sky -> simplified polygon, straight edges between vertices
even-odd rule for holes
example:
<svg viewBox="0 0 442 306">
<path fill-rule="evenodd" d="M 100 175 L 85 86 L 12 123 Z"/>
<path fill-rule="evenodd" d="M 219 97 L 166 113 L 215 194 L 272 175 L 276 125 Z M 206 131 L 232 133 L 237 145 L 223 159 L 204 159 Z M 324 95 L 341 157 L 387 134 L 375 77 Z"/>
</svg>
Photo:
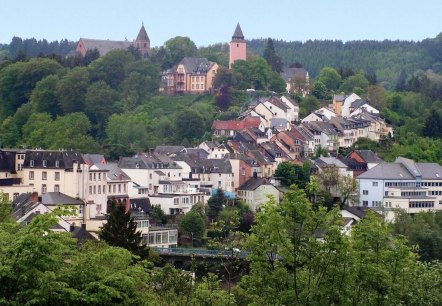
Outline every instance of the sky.
<svg viewBox="0 0 442 306">
<path fill-rule="evenodd" d="M 51 41 L 65 39 L 76 41 L 81 37 L 99 39 L 122 40 L 135 40 L 143 21 L 153 47 L 163 45 L 165 41 L 176 36 L 186 36 L 193 40 L 197 46 L 205 46 L 220 42 L 229 42 L 237 24 L 239 22 L 246 39 L 265 38 L 282 39 L 288 41 L 305 41 L 310 39 L 355 40 L 374 40 L 395 39 L 416 41 L 434 37 L 442 31 L 442 0 L 302 0 L 221 0 L 217 1 L 181 0 L 51 0 L 0 0 L 0 43 L 9 43 L 13 37 L 44 39 Z"/>
</svg>

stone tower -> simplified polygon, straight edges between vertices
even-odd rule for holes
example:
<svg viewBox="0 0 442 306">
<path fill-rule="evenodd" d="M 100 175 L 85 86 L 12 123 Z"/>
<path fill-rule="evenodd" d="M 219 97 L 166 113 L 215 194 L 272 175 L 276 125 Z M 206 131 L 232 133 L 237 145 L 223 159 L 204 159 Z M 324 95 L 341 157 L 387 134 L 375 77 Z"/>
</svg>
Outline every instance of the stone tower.
<svg viewBox="0 0 442 306">
<path fill-rule="evenodd" d="M 141 28 L 135 41 L 135 47 L 139 49 L 140 54 L 142 58 L 147 58 L 150 51 L 150 40 L 148 36 L 144 26 L 144 21 Z"/>
<path fill-rule="evenodd" d="M 246 60 L 246 42 L 239 23 L 238 23 L 236 27 L 235 31 L 232 37 L 232 41 L 230 43 L 229 64 L 229 69 L 231 69 L 233 63 L 237 60 Z"/>
</svg>

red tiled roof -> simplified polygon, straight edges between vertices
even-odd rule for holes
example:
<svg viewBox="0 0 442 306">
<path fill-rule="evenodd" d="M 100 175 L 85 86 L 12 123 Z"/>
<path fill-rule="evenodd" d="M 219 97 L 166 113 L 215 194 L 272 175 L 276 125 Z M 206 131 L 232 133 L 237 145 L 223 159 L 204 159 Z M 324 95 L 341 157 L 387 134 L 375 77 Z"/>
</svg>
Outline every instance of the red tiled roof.
<svg viewBox="0 0 442 306">
<path fill-rule="evenodd" d="M 212 125 L 212 129 L 217 130 L 233 130 L 240 131 L 246 128 L 249 128 L 254 127 L 258 128 L 261 122 L 259 117 L 250 116 L 246 116 L 243 120 L 215 120 Z"/>
</svg>

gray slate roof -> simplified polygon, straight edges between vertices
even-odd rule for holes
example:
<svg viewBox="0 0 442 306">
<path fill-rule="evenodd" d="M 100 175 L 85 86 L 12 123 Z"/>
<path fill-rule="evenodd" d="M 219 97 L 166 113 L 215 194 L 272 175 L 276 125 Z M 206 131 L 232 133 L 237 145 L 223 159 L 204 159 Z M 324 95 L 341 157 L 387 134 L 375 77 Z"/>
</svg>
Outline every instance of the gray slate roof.
<svg viewBox="0 0 442 306">
<path fill-rule="evenodd" d="M 289 82 L 294 78 L 305 79 L 307 76 L 308 72 L 303 68 L 284 68 L 282 72 L 280 74 L 283 79 L 287 82 Z"/>
<path fill-rule="evenodd" d="M 141 28 L 136 39 L 136 41 L 150 41 L 144 26 L 144 23 L 143 23 Z"/>
<path fill-rule="evenodd" d="M 120 169 L 116 163 L 108 163 L 106 164 L 95 164 L 96 167 L 101 170 L 107 170 L 107 179 L 111 181 L 114 180 L 120 181 L 124 181 L 131 180 L 131 179 L 121 168 Z"/>
<path fill-rule="evenodd" d="M 239 22 L 238 23 L 235 30 L 233 35 L 232 38 L 233 41 L 240 41 L 244 40 L 244 36 L 241 28 Z"/>
<path fill-rule="evenodd" d="M 127 41 L 121 41 L 103 40 L 93 39 L 81 38 L 82 41 L 86 50 L 90 50 L 97 49 L 99 52 L 101 56 L 102 56 L 114 49 L 128 49 L 132 44 L 133 43 L 126 40 Z"/>
<path fill-rule="evenodd" d="M 186 73 L 191 74 L 204 74 L 208 72 L 209 70 L 215 63 L 207 60 L 207 58 L 186 57 L 181 60 L 179 64 L 181 64 L 184 66 Z"/>
<path fill-rule="evenodd" d="M 238 190 L 246 190 L 253 191 L 255 190 L 262 185 L 273 185 L 265 178 L 253 178 L 253 177 L 251 178 L 238 188 Z"/>
<path fill-rule="evenodd" d="M 41 203 L 45 205 L 78 205 L 85 204 L 81 200 L 73 198 L 65 194 L 58 192 L 47 192 L 47 193 L 41 195 Z"/>
<path fill-rule="evenodd" d="M 373 151 L 369 150 L 355 150 L 356 153 L 363 158 L 366 163 L 381 163 L 384 161 L 378 157 Z"/>
</svg>

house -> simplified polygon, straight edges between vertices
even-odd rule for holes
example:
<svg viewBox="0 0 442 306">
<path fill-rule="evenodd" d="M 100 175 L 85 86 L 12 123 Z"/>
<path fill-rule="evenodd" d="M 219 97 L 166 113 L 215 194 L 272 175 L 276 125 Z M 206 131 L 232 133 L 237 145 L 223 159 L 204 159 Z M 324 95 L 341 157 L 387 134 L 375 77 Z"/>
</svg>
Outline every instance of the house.
<svg viewBox="0 0 442 306">
<path fill-rule="evenodd" d="M 333 96 L 333 100 L 332 107 L 335 113 L 339 116 L 348 117 L 350 114 L 350 109 L 351 105 L 354 101 L 362 99 L 359 96 L 354 93 L 353 93 L 349 95 L 348 96 L 343 93 L 341 93 L 341 94 Z"/>
<path fill-rule="evenodd" d="M 259 117 L 248 116 L 240 120 L 214 120 L 212 127 L 212 132 L 215 137 L 223 136 L 230 137 L 235 136 L 237 132 L 241 131 L 247 128 L 257 128 L 264 132 L 265 128 L 261 121 Z"/>
<path fill-rule="evenodd" d="M 288 112 L 290 109 L 286 104 L 277 97 L 273 96 L 268 99 L 262 102 L 261 102 L 265 107 L 271 111 L 272 115 L 270 119 L 277 118 L 289 120 Z"/>
<path fill-rule="evenodd" d="M 369 133 L 370 121 L 359 118 L 351 117 L 347 118 L 345 117 L 339 116 L 331 119 L 330 122 L 336 129 L 339 133 L 339 147 L 343 148 L 347 148 L 352 146 L 360 137 L 369 138 Z"/>
<path fill-rule="evenodd" d="M 268 196 L 273 196 L 277 204 L 279 203 L 280 191 L 272 184 L 271 184 L 269 179 L 265 178 L 252 177 L 242 185 L 238 188 L 237 193 L 238 198 L 244 200 L 249 206 L 250 210 L 255 211 L 259 208 L 259 206 L 269 201 Z"/>
<path fill-rule="evenodd" d="M 442 168 L 439 164 L 433 163 L 417 163 L 412 160 L 403 157 L 399 157 L 392 163 L 381 163 L 362 174 L 357 177 L 360 188 L 360 205 L 377 209 L 381 207 L 389 209 L 402 209 L 408 213 L 417 213 L 421 211 L 438 210 L 442 210 Z"/>
<path fill-rule="evenodd" d="M 106 55 L 109 51 L 117 49 L 122 49 L 126 50 L 131 47 L 135 48 L 139 51 L 142 58 L 147 58 L 150 51 L 150 40 L 148 36 L 143 23 L 138 34 L 136 39 L 131 42 L 127 40 L 121 41 L 104 40 L 94 39 L 80 38 L 77 44 L 76 49 L 76 53 L 83 57 L 86 55 L 87 51 L 91 51 L 95 49 L 99 52 L 100 56 Z"/>
<path fill-rule="evenodd" d="M 319 121 L 323 122 L 328 121 L 337 116 L 337 114 L 331 109 L 327 107 L 323 107 L 313 112 L 304 118 L 303 118 L 301 122 L 310 122 Z"/>
<path fill-rule="evenodd" d="M 162 80 L 167 94 L 181 94 L 186 93 L 195 94 L 207 92 L 212 90 L 214 78 L 219 67 L 217 63 L 209 61 L 205 58 L 185 57 L 174 67 L 163 72 Z"/>
<path fill-rule="evenodd" d="M 299 119 L 299 105 L 295 100 L 291 98 L 286 95 L 282 95 L 280 98 L 280 100 L 288 106 L 290 110 L 288 113 L 288 120 L 293 123 Z"/>
<path fill-rule="evenodd" d="M 369 150 L 354 150 L 345 158 L 349 159 L 353 159 L 358 162 L 365 163 L 366 163 L 367 167 L 367 169 L 371 169 L 379 164 L 385 162 L 377 156 L 373 151 Z"/>
<path fill-rule="evenodd" d="M 351 103 L 350 107 L 349 108 L 349 116 L 353 116 L 362 112 L 366 112 L 374 114 L 379 114 L 379 110 L 378 110 L 369 104 L 369 101 L 362 99 L 358 99 Z"/>
<path fill-rule="evenodd" d="M 286 91 L 289 93 L 296 93 L 301 95 L 304 97 L 308 95 L 310 86 L 309 81 L 309 74 L 305 69 L 301 67 L 302 68 L 284 68 L 282 72 L 280 73 L 281 77 L 285 80 L 286 84 Z"/>
<path fill-rule="evenodd" d="M 301 124 L 303 129 L 306 129 L 312 134 L 314 139 L 315 149 L 319 147 L 325 148 L 328 152 L 333 153 L 337 152 L 339 145 L 339 133 L 336 129 L 331 123 L 327 122 L 305 122 Z"/>
<path fill-rule="evenodd" d="M 231 69 L 234 62 L 238 60 L 246 60 L 247 52 L 247 44 L 244 38 L 244 36 L 241 28 L 239 23 L 238 23 L 235 30 L 230 43 L 229 54 L 229 69 Z"/>
</svg>

